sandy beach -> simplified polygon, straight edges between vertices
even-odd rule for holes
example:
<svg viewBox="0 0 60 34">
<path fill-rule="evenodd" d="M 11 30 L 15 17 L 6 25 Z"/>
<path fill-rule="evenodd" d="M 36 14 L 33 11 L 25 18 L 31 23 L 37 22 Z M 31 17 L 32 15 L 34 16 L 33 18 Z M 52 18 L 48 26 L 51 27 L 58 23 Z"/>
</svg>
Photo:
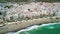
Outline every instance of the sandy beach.
<svg viewBox="0 0 60 34">
<path fill-rule="evenodd" d="M 51 17 L 46 18 L 42 18 L 30 20 L 17 22 L 8 23 L 7 22 L 5 26 L 0 27 L 0 33 L 4 33 L 13 31 L 17 31 L 27 27 L 32 25 L 36 25 L 45 23 L 58 22 L 60 21 L 60 16 L 55 17 L 57 16 L 53 17 L 49 18 Z"/>
</svg>

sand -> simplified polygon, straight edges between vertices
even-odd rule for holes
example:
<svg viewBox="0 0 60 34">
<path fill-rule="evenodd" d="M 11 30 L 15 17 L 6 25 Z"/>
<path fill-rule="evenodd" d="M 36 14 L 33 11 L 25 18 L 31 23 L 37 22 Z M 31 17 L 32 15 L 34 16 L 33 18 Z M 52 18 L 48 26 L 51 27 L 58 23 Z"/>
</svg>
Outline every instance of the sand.
<svg viewBox="0 0 60 34">
<path fill-rule="evenodd" d="M 60 16 L 56 16 L 58 17 L 57 19 L 55 15 L 54 17 L 49 18 L 51 17 L 43 18 L 36 19 L 24 21 L 16 22 L 11 22 L 10 24 L 10 22 L 5 25 L 6 26 L 0 27 L 0 33 L 4 33 L 13 31 L 17 31 L 21 29 L 25 28 L 29 26 L 39 24 L 48 23 L 55 22 L 59 22 L 60 20 Z"/>
</svg>

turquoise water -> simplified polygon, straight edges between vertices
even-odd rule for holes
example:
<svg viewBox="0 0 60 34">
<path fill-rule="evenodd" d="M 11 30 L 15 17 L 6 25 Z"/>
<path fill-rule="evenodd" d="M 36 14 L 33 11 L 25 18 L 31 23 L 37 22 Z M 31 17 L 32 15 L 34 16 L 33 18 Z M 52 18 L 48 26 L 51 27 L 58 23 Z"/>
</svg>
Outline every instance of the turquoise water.
<svg viewBox="0 0 60 34">
<path fill-rule="evenodd" d="M 6 34 L 60 34 L 60 22 L 58 23 L 52 23 L 39 25 L 34 25 L 30 27 L 28 27 L 25 29 L 21 30 L 17 32 L 11 32 Z"/>
<path fill-rule="evenodd" d="M 31 27 L 29 27 L 25 29 L 19 31 L 15 34 L 60 34 L 60 23 L 52 23 L 48 24 L 38 25 L 35 25 Z"/>
</svg>

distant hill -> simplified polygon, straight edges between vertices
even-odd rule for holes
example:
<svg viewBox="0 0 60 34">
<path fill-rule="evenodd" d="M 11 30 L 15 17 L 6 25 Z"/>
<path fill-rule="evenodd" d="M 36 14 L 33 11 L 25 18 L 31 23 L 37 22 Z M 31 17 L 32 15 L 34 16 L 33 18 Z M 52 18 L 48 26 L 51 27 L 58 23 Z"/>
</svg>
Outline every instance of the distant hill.
<svg viewBox="0 0 60 34">
<path fill-rule="evenodd" d="M 33 0 L 0 0 L 0 2 L 24 2 L 33 1 Z M 60 2 L 60 0 L 35 0 L 36 1 L 40 2 L 38 1 L 49 2 Z"/>
</svg>

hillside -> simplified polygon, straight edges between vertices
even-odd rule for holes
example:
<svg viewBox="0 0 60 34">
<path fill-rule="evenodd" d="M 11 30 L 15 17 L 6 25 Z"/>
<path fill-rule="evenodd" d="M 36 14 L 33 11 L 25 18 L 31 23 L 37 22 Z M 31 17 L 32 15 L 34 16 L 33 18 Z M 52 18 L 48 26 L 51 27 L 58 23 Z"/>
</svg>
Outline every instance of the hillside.
<svg viewBox="0 0 60 34">
<path fill-rule="evenodd" d="M 49 2 L 60 2 L 60 0 L 0 0 L 0 2 L 24 2 L 33 1 L 37 1 L 40 2 L 38 1 Z"/>
</svg>

